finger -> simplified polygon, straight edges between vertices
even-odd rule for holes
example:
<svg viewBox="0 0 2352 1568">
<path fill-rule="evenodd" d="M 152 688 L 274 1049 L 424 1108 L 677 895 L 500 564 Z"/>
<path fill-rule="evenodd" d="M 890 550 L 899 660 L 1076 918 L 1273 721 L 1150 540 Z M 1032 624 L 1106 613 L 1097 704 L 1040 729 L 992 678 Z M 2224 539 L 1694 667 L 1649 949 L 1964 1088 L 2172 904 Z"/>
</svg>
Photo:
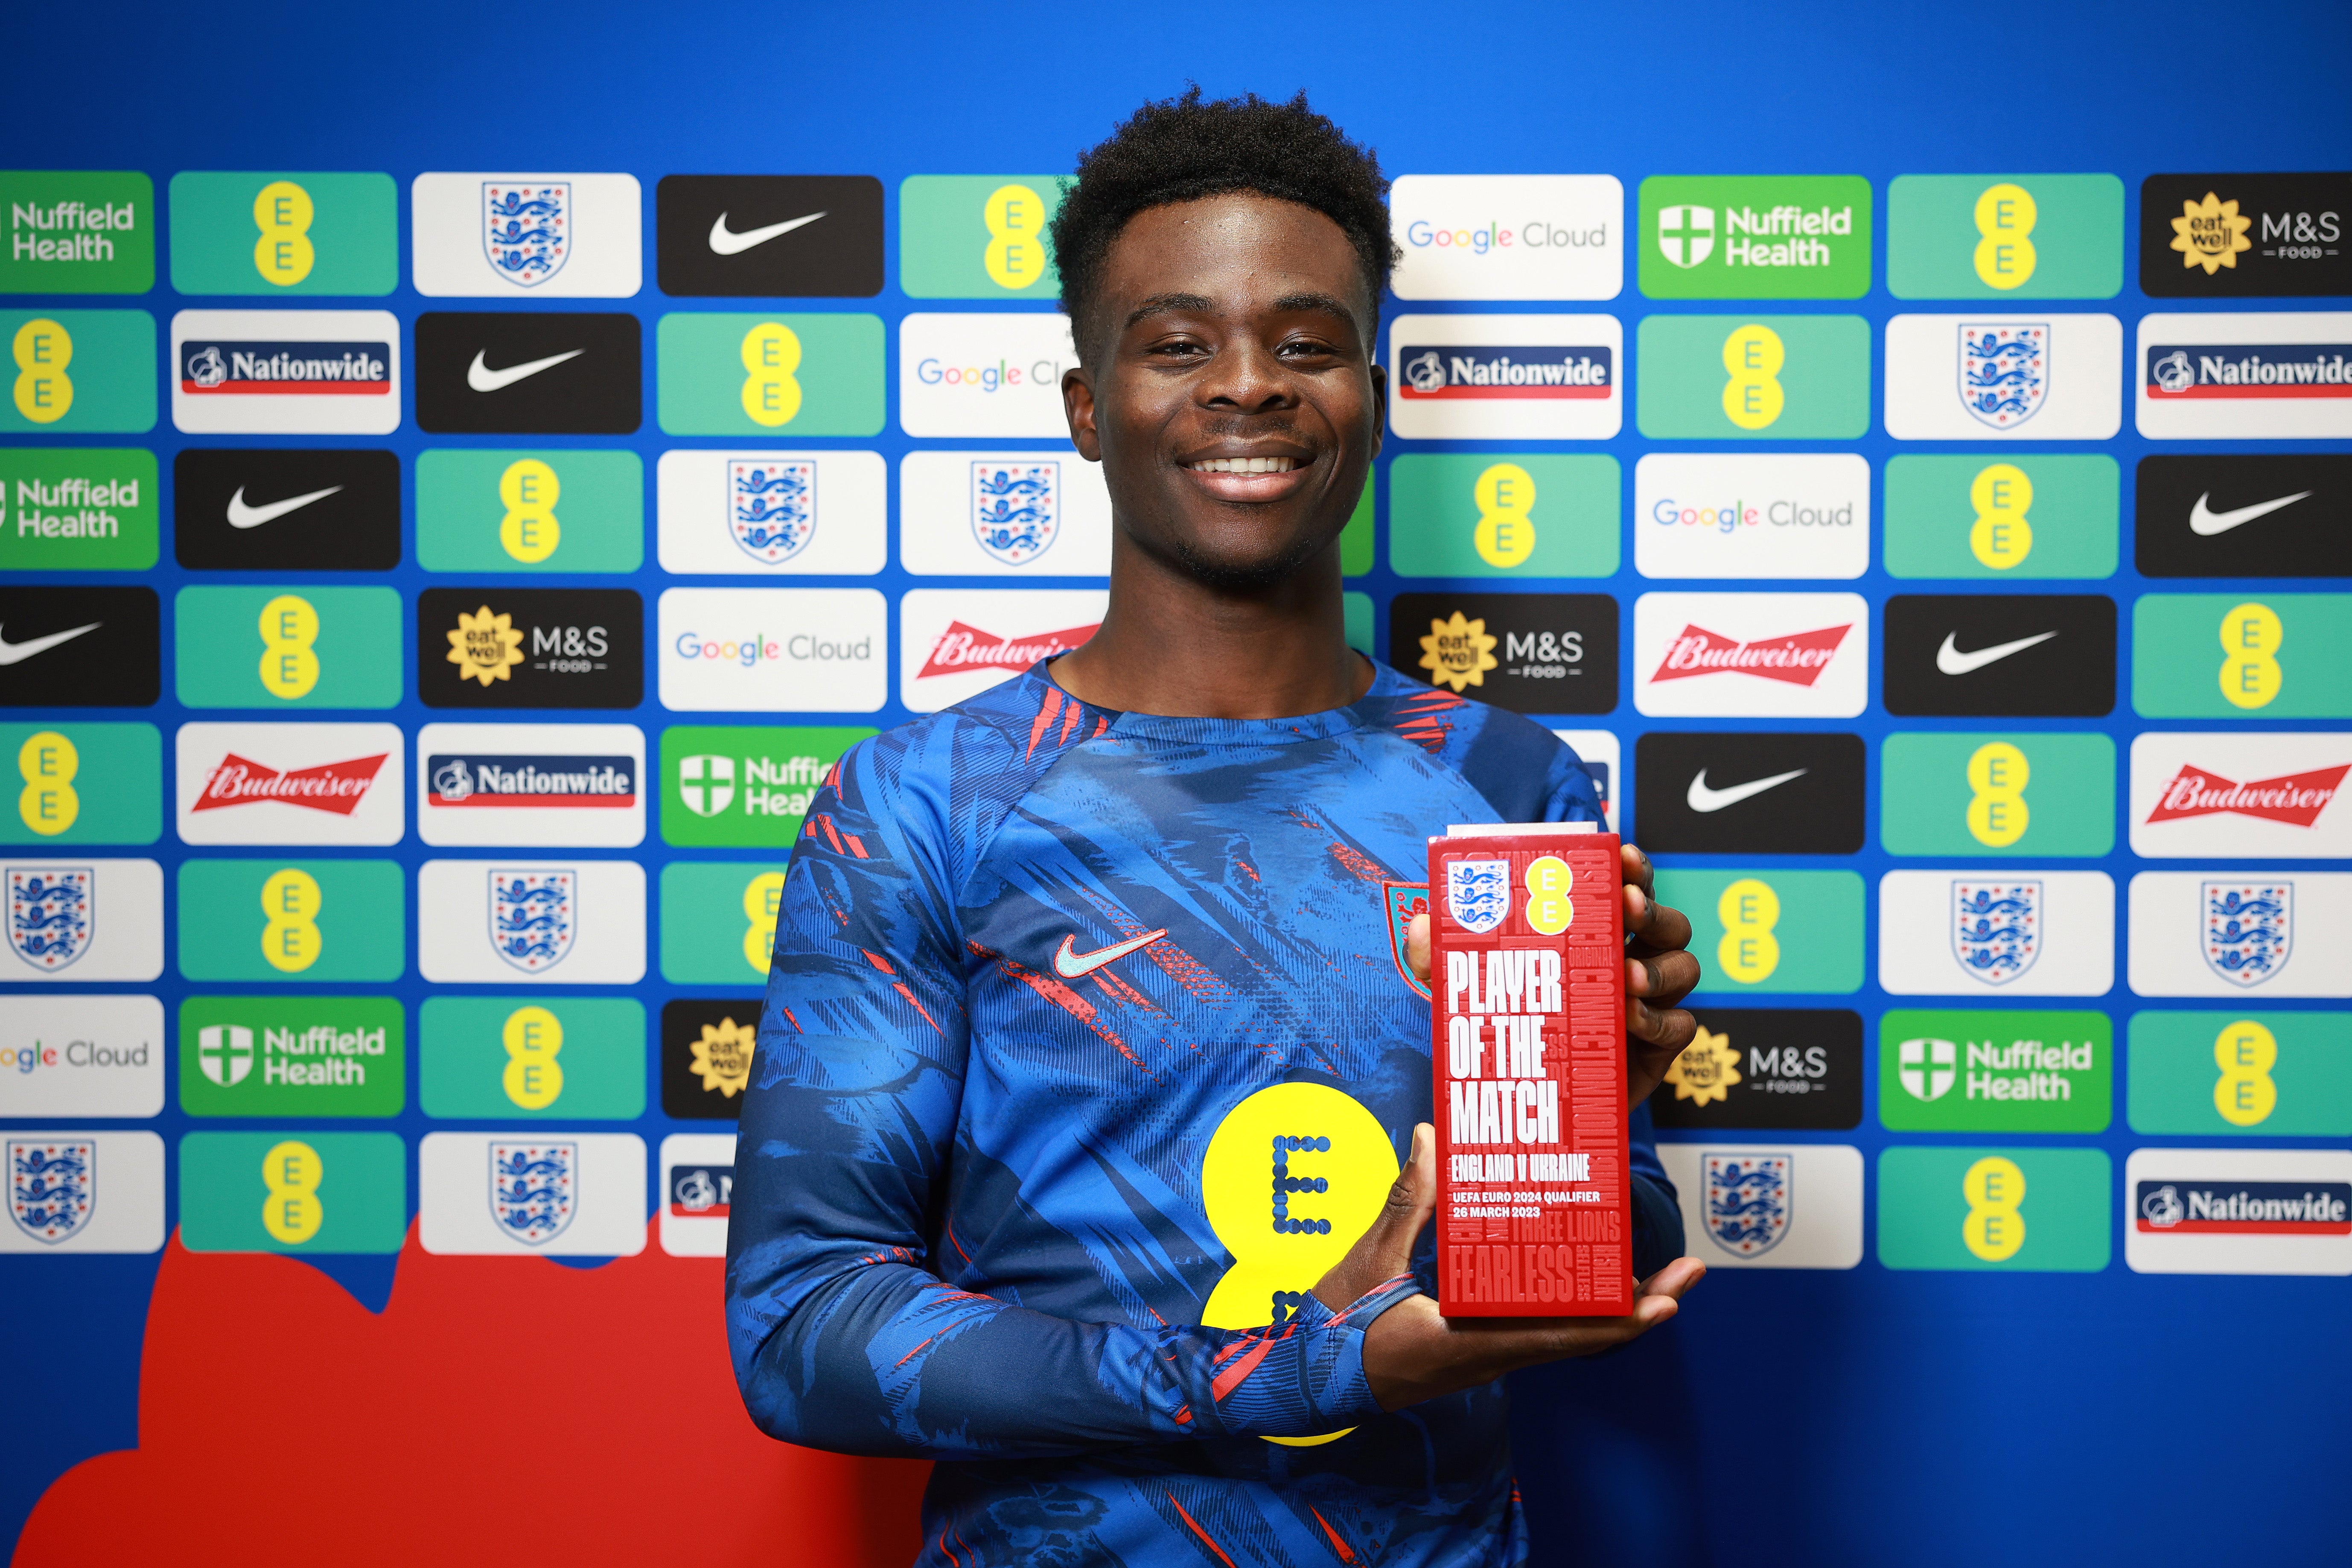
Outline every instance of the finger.
<svg viewBox="0 0 2352 1568">
<path fill-rule="evenodd" d="M 1634 945 L 1660 952 L 1686 948 L 1693 933 L 1689 919 L 1677 909 L 1659 903 L 1630 886 L 1625 891 L 1629 931 L 1636 938 Z"/>
<path fill-rule="evenodd" d="M 1631 843 L 1622 843 L 1621 847 L 1621 879 L 1626 885 L 1637 888 L 1646 896 L 1652 891 L 1654 883 L 1654 868 L 1645 853 Z"/>
<path fill-rule="evenodd" d="M 1626 961 L 1628 994 L 1648 999 L 1663 1006 L 1671 1006 L 1696 987 L 1703 974 L 1698 959 L 1688 952 L 1675 951 L 1654 954 L 1630 953 Z"/>
<path fill-rule="evenodd" d="M 1645 1048 L 1676 1056 L 1696 1038 L 1696 1020 L 1691 1011 L 1654 1006 L 1637 1000 L 1628 1001 L 1627 1033 Z M 1660 1062 L 1659 1069 L 1662 1073 L 1665 1063 Z"/>
<path fill-rule="evenodd" d="M 1412 974 L 1425 987 L 1431 984 L 1432 966 L 1429 915 L 1423 913 L 1412 916 L 1407 926 L 1406 952 L 1407 963 Z"/>
<path fill-rule="evenodd" d="M 1325 1275 L 1315 1289 L 1319 1300 L 1336 1311 L 1410 1268 L 1412 1247 L 1433 1213 L 1437 1184 L 1434 1168 L 1434 1128 L 1422 1122 L 1414 1127 L 1409 1154 L 1379 1214 L 1347 1255 Z"/>
</svg>

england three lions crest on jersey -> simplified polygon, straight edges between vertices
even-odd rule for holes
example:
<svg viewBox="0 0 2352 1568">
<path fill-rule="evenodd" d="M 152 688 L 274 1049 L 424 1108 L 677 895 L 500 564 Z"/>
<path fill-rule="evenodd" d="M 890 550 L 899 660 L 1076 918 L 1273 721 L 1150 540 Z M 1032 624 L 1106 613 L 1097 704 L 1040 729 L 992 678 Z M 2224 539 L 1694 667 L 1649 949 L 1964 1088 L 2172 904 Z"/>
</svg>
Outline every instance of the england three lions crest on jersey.
<svg viewBox="0 0 2352 1568">
<path fill-rule="evenodd" d="M 1958 388 L 1961 400 L 1976 419 L 1998 430 L 2013 429 L 2032 417 L 2045 403 L 2050 377 L 2050 327 L 2045 323 L 1969 323 L 1960 325 Z"/>
<path fill-rule="evenodd" d="M 500 957 L 515 968 L 532 974 L 541 973 L 562 962 L 573 947 L 577 927 L 577 875 L 574 871 L 520 868 L 493 868 L 489 872 L 491 940 Z"/>
<path fill-rule="evenodd" d="M 1786 1237 L 1792 1210 L 1792 1157 L 1787 1153 L 1727 1154 L 1709 1152 L 1703 1156 L 1706 1219 L 1711 1238 L 1725 1250 L 1741 1258 L 1760 1257 Z"/>
<path fill-rule="evenodd" d="M 483 186 L 484 239 L 487 257 L 500 278 L 524 288 L 547 281 L 562 269 L 570 254 L 572 208 L 571 184 L 517 184 L 486 182 Z"/>
<path fill-rule="evenodd" d="M 1024 565 L 1049 548 L 1058 532 L 1060 463 L 1054 461 L 1023 464 L 982 460 L 972 463 L 972 524 L 976 539 L 987 554 L 1010 565 Z"/>
<path fill-rule="evenodd" d="M 728 467 L 729 530 L 740 548 L 764 565 L 775 565 L 799 553 L 813 537 L 816 522 L 815 501 L 816 464 L 811 460 L 729 459 Z"/>
<path fill-rule="evenodd" d="M 2041 950 L 2044 885 L 2039 880 L 1992 883 L 1955 880 L 1953 888 L 1953 939 L 1955 956 L 1971 977 L 1995 986 L 2014 980 L 2032 967 Z"/>
<path fill-rule="evenodd" d="M 27 963 L 46 973 L 60 972 L 89 950 L 94 928 L 94 871 L 86 867 L 8 868 L 9 923 L 8 935 L 11 948 Z"/>
<path fill-rule="evenodd" d="M 2258 985 L 2279 973 L 2289 960 L 2293 930 L 2293 883 L 2285 882 L 2204 881 L 2201 885 L 2202 951 L 2209 968 L 2242 988 Z"/>
<path fill-rule="evenodd" d="M 489 1197 L 492 1213 L 502 1233 L 529 1245 L 540 1246 L 560 1235 L 569 1226 L 576 1209 L 579 1175 L 579 1145 L 575 1142 L 520 1143 L 492 1142 L 489 1146 Z"/>
<path fill-rule="evenodd" d="M 1505 859 L 1460 859 L 1448 864 L 1446 890 L 1448 912 L 1454 923 L 1472 933 L 1482 934 L 1496 929 L 1508 915 L 1510 900 L 1509 862 Z"/>
<path fill-rule="evenodd" d="M 20 1229 L 36 1239 L 49 1244 L 60 1243 L 85 1228 L 95 1207 L 94 1140 L 33 1140 L 10 1141 L 6 1146 L 11 1215 Z"/>
</svg>

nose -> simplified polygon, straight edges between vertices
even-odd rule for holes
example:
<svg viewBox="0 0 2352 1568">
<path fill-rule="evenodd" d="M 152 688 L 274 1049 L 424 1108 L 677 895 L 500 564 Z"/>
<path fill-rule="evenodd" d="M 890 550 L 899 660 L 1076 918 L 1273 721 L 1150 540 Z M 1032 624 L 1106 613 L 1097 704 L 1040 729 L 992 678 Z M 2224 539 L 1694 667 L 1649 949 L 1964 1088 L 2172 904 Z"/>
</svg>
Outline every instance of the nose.
<svg viewBox="0 0 2352 1568">
<path fill-rule="evenodd" d="M 1250 336 L 1236 336 L 1221 348 L 1194 388 L 1201 405 L 1225 413 L 1263 414 L 1297 406 L 1298 396 L 1291 379 L 1270 346 Z"/>
</svg>

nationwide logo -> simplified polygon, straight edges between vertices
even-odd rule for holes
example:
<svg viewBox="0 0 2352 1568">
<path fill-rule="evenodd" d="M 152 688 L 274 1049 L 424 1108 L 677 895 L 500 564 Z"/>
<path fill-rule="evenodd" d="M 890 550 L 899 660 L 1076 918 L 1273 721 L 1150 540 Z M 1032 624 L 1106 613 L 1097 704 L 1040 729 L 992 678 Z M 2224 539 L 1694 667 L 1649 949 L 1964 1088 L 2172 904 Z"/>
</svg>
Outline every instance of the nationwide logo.
<svg viewBox="0 0 2352 1568">
<path fill-rule="evenodd" d="M 2284 968 L 2293 949 L 2293 882 L 2260 883 L 2206 881 L 2201 884 L 2202 951 L 2208 965 L 2215 973 L 2241 987 L 2252 987 L 2269 980 Z"/>
<path fill-rule="evenodd" d="M 1962 403 L 1978 420 L 1996 429 L 2011 429 L 2030 419 L 2045 403 L 2051 371 L 2050 330 L 2048 323 L 1968 323 L 1959 326 L 1958 388 Z"/>
<path fill-rule="evenodd" d="M 934 643 L 917 676 L 925 678 L 988 670 L 1019 673 L 1042 659 L 1052 658 L 1085 644 L 1099 627 L 1097 623 L 1011 639 L 957 620 L 953 620 Z"/>
<path fill-rule="evenodd" d="M 526 288 L 552 279 L 571 256 L 572 187 L 569 182 L 524 185 L 485 182 L 482 186 L 484 249 L 489 263 L 502 279 Z"/>
<path fill-rule="evenodd" d="M 1408 344 L 1395 350 L 1402 378 L 1397 395 L 1408 402 L 1483 399 L 1604 399 L 1613 388 L 1614 351 L 1606 345 L 1535 346 L 1446 345 L 1435 347 Z"/>
<path fill-rule="evenodd" d="M 200 812 L 270 801 L 350 817 L 370 789 L 388 753 L 290 770 L 278 770 L 230 752 L 211 772 L 190 810 Z"/>
<path fill-rule="evenodd" d="M 672 1166 L 669 1186 L 669 1213 L 673 1217 L 725 1219 L 730 1216 L 733 1165 L 690 1164 Z"/>
<path fill-rule="evenodd" d="M 2309 828 L 2335 797 L 2352 763 L 2239 784 L 2186 764 L 2165 789 L 2147 819 L 2148 824 L 2225 813 L 2241 815 Z"/>
<path fill-rule="evenodd" d="M 1952 883 L 1953 942 L 1955 955 L 1971 977 L 1996 986 L 2019 978 L 2032 966 L 2041 951 L 2044 888 L 2039 879 L 1994 884 L 1958 880 Z"/>
<path fill-rule="evenodd" d="M 65 1241 L 87 1227 L 95 1205 L 95 1141 L 90 1139 L 10 1140 L 5 1146 L 9 1177 L 9 1201 L 12 1218 L 20 1229 L 35 1239 L 51 1246 Z"/>
<path fill-rule="evenodd" d="M 2134 1186 L 2137 1229 L 2140 1233 L 2242 1235 L 2352 1235 L 2352 1183 L 2210 1182 L 2141 1180 Z"/>
<path fill-rule="evenodd" d="M 44 973 L 59 972 L 88 952 L 94 936 L 94 869 L 87 867 L 7 868 L 9 944 L 18 956 Z"/>
<path fill-rule="evenodd" d="M 545 756 L 472 753 L 436 753 L 427 759 L 428 805 L 436 807 L 489 808 L 532 807 L 629 808 L 636 805 L 636 763 L 626 755 Z"/>
<path fill-rule="evenodd" d="M 1733 671 L 1803 687 L 1811 687 L 1836 655 L 1852 625 L 1744 642 L 1688 624 L 1672 643 L 1651 680 L 1658 682 Z"/>
<path fill-rule="evenodd" d="M 1735 1155 L 1707 1152 L 1701 1156 L 1706 1184 L 1706 1214 L 1710 1237 L 1719 1247 L 1742 1258 L 1753 1258 L 1769 1250 L 1786 1237 L 1793 1211 L 1791 1155 L 1779 1152 Z"/>
<path fill-rule="evenodd" d="M 2152 400 L 2272 398 L 2314 399 L 2352 397 L 2352 343 L 2198 344 L 2182 346 L 2153 342 L 2147 347 L 2144 393 Z"/>
<path fill-rule="evenodd" d="M 379 396 L 390 394 L 391 344 L 381 341 L 320 342 L 228 341 L 192 339 L 180 344 L 180 391 L 194 396 L 344 395 Z"/>
</svg>

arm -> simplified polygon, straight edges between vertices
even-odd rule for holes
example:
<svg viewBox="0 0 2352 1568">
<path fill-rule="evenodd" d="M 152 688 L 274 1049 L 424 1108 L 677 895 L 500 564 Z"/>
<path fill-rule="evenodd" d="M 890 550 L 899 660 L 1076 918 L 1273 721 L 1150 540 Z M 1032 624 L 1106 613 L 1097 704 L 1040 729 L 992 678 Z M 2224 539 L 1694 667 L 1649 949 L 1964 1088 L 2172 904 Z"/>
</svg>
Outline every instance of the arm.
<svg viewBox="0 0 2352 1568">
<path fill-rule="evenodd" d="M 1068 1321 L 961 1288 L 948 1211 L 969 1045 L 963 961 L 954 925 L 955 844 L 979 841 L 943 788 L 925 787 L 903 751 L 929 743 L 919 734 L 859 747 L 814 803 L 786 883 L 754 1071 L 742 1112 L 729 1243 L 728 1327 L 739 1386 L 753 1420 L 774 1437 L 844 1452 L 953 1458 L 1040 1457 L 1119 1445 L 1239 1435 L 1306 1436 L 1362 1422 L 1380 1413 L 1362 1370 L 1363 1331 L 1384 1309 L 1414 1291 L 1410 1277 L 1373 1281 L 1337 1309 L 1312 1300 L 1283 1325 L 1244 1331 Z"/>
</svg>

